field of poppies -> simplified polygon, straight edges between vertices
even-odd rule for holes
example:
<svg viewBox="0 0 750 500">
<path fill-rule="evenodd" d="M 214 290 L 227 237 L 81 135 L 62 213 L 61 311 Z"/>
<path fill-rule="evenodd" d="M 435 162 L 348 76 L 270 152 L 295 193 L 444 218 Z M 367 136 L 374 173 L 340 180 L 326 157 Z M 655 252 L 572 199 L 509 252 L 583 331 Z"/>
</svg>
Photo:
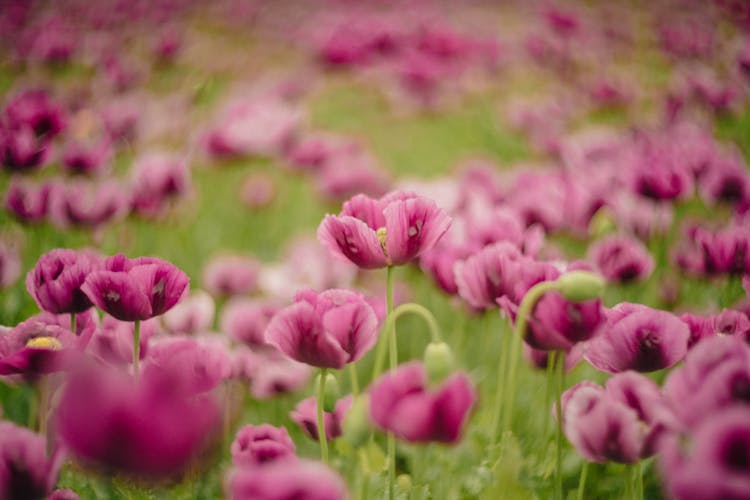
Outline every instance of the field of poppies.
<svg viewBox="0 0 750 500">
<path fill-rule="evenodd" d="M 669 0 L 628 2 L 443 0 L 216 0 L 0 0 L 0 334 L 0 500 L 151 499 L 365 500 L 370 499 L 750 499 L 750 4 L 742 0 Z"/>
</svg>

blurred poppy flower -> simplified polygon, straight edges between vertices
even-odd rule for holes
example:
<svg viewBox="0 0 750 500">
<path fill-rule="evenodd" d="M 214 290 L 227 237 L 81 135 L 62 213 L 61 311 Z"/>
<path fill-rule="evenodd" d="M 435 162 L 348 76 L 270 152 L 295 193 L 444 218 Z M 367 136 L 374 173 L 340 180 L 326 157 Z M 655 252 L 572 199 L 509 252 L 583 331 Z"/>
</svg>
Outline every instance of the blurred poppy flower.
<svg viewBox="0 0 750 500">
<path fill-rule="evenodd" d="M 291 419 L 296 422 L 309 437 L 317 441 L 319 436 L 318 432 L 317 417 L 317 402 L 315 397 L 310 397 L 299 402 L 290 414 Z M 342 435 L 342 424 L 352 404 L 352 396 L 350 395 L 338 400 L 333 411 L 331 412 L 324 411 L 324 422 L 326 437 L 329 441 L 335 439 Z"/>
<path fill-rule="evenodd" d="M 86 277 L 100 266 L 100 259 L 91 252 L 66 249 L 55 249 L 42 255 L 33 269 L 28 272 L 26 279 L 26 287 L 41 309 L 55 314 L 70 313 L 80 313 L 91 307 L 92 303 L 81 289 Z"/>
<path fill-rule="evenodd" d="M 233 464 L 238 467 L 260 465 L 282 460 L 296 459 L 296 448 L 285 427 L 278 427 L 268 424 L 262 424 L 258 426 L 246 425 L 240 429 L 231 445 L 231 452 Z"/>
</svg>

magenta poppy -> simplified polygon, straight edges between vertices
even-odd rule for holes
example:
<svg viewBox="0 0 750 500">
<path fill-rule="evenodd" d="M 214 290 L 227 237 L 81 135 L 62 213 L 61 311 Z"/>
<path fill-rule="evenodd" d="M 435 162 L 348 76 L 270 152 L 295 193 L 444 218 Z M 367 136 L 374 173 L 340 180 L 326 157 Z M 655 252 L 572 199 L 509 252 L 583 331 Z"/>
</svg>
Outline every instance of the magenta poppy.
<svg viewBox="0 0 750 500">
<path fill-rule="evenodd" d="M 163 315 L 163 324 L 170 333 L 177 334 L 198 334 L 207 332 L 213 324 L 215 308 L 216 306 L 214 300 L 208 293 L 201 291 L 192 291 L 188 296 Z"/>
<path fill-rule="evenodd" d="M 171 337 L 152 342 L 143 369 L 144 376 L 159 375 L 165 378 L 171 374 L 181 385 L 173 389 L 189 395 L 210 391 L 231 375 L 231 362 L 227 348 L 220 339 L 210 339 L 198 340 L 190 338 Z"/>
<path fill-rule="evenodd" d="M 49 197 L 51 186 L 48 182 L 40 185 L 31 184 L 24 181 L 20 181 L 16 179 L 12 179 L 7 189 L 5 199 L 5 208 L 9 212 L 17 219 L 22 222 L 28 224 L 35 224 L 43 221 L 48 217 Z"/>
<path fill-rule="evenodd" d="M 129 321 L 120 321 L 111 316 L 104 316 L 101 326 L 92 337 L 87 351 L 105 362 L 116 366 L 133 364 L 134 323 Z M 139 345 L 139 360 L 145 359 L 148 353 L 151 338 L 157 333 L 157 319 L 143 321 L 140 326 Z"/>
<path fill-rule="evenodd" d="M 537 302 L 529 321 L 524 339 L 531 347 L 544 350 L 558 350 L 569 351 L 575 344 L 589 340 L 597 334 L 605 321 L 604 310 L 599 299 L 580 302 L 572 302 L 565 299 L 560 293 L 552 292 L 546 294 Z"/>
<path fill-rule="evenodd" d="M 402 439 L 412 442 L 428 442 L 432 441 L 452 444 L 458 442 L 471 410 L 476 402 L 476 392 L 468 377 L 463 373 L 454 374 L 442 382 L 438 387 L 428 389 L 427 374 L 421 362 L 411 362 L 401 366 L 394 372 L 386 374 L 372 384 L 370 404 L 370 416 L 376 425 Z"/>
<path fill-rule="evenodd" d="M 48 159 L 52 146 L 48 139 L 36 136 L 31 128 L 25 126 L 16 130 L 11 130 L 0 127 L 0 164 L 11 172 L 29 172 L 41 166 Z"/>
<path fill-rule="evenodd" d="M 54 324 L 47 323 L 37 318 L 32 317 L 4 333 L 0 333 L 0 375 L 22 375 L 28 378 L 34 378 L 45 374 L 62 370 L 67 359 L 68 349 L 77 348 L 79 340 L 75 335 L 67 329 Z"/>
<path fill-rule="evenodd" d="M 317 442 L 319 437 L 317 419 L 317 402 L 315 397 L 310 397 L 299 402 L 290 414 L 290 418 L 300 426 L 304 433 Z M 326 438 L 330 441 L 341 436 L 343 431 L 342 425 L 352 404 L 352 396 L 350 395 L 338 400 L 332 412 L 324 411 L 324 422 Z"/>
<path fill-rule="evenodd" d="M 372 308 L 360 293 L 342 289 L 334 289 L 319 293 L 310 290 L 299 292 L 295 298 L 295 303 L 276 314 L 267 327 L 265 334 L 266 341 L 292 359 L 318 367 L 339 369 L 362 358 L 377 342 L 378 320 Z"/>
<path fill-rule="evenodd" d="M 634 238 L 623 236 L 611 236 L 599 241 L 590 247 L 589 254 L 591 259 L 601 274 L 609 280 L 617 282 L 627 282 L 635 280 L 643 280 L 649 277 L 654 267 L 653 259 L 644 245 Z"/>
<path fill-rule="evenodd" d="M 100 263 L 99 259 L 94 253 L 85 251 L 76 251 L 68 249 L 54 249 L 40 257 L 35 267 L 27 273 L 26 282 L 27 289 L 41 309 L 55 314 L 70 313 L 80 313 L 91 307 L 92 303 L 80 288 L 88 275 L 99 267 Z"/>
<path fill-rule="evenodd" d="M 49 216 L 52 222 L 63 229 L 71 226 L 88 227 L 97 227 L 121 219 L 126 216 L 129 208 L 129 196 L 118 183 L 111 181 L 104 181 L 96 183 L 79 179 L 63 181 L 59 181 L 52 185 L 49 197 Z"/>
<path fill-rule="evenodd" d="M 47 441 L 44 436 L 36 434 L 28 429 L 5 421 L 0 421 L 0 498 L 9 500 L 22 499 L 39 500 L 47 497 L 55 486 L 64 455 L 58 450 L 51 457 L 47 456 Z"/>
<path fill-rule="evenodd" d="M 298 499 L 311 500 L 344 500 L 348 498 L 345 484 L 342 478 L 332 470 L 320 463 L 307 460 L 300 460 L 292 463 L 285 461 L 274 462 L 258 467 L 240 467 L 231 471 L 226 482 L 227 497 L 232 500 L 294 500 Z"/>
<path fill-rule="evenodd" d="M 183 385 L 175 373 L 170 373 L 167 378 L 162 378 L 163 373 L 141 377 L 138 382 L 120 372 L 87 366 L 71 376 L 61 397 L 57 413 L 57 428 L 64 445 L 81 462 L 110 472 L 147 479 L 159 479 L 178 475 L 190 465 L 196 465 L 216 436 L 220 420 L 218 406 L 210 397 L 185 398 L 173 388 Z"/>
<path fill-rule="evenodd" d="M 189 280 L 185 273 L 170 263 L 154 257 L 144 257 L 129 259 L 121 254 L 105 259 L 101 269 L 92 272 L 86 279 L 81 289 L 95 305 L 117 319 L 124 321 L 139 321 L 163 314 L 174 306 L 181 298 L 188 287 Z"/>
<path fill-rule="evenodd" d="M 414 194 L 395 191 L 377 200 L 358 194 L 345 203 L 339 216 L 327 215 L 318 228 L 318 238 L 333 254 L 349 260 L 362 268 L 370 269 L 405 264 L 430 249 L 449 228 L 451 220 L 449 216 L 432 201 Z"/>
<path fill-rule="evenodd" d="M 36 136 L 40 137 L 44 136 L 50 138 L 62 132 L 66 126 L 66 117 L 63 109 L 45 90 L 30 89 L 21 92 L 12 98 L 4 110 L 5 116 L 10 127 L 15 128 L 26 126 L 30 127 Z"/>
<path fill-rule="evenodd" d="M 62 155 L 62 162 L 65 169 L 68 173 L 76 175 L 96 176 L 104 173 L 107 167 L 112 154 L 112 148 L 109 139 L 105 139 L 97 142 L 93 141 L 69 141 L 64 148 Z"/>
<path fill-rule="evenodd" d="M 221 317 L 221 330 L 232 338 L 249 346 L 256 347 L 266 346 L 265 333 L 266 328 L 273 317 L 280 309 L 279 305 L 272 301 L 252 299 L 232 299 L 223 309 Z"/>
<path fill-rule="evenodd" d="M 133 211 L 142 216 L 153 217 L 162 213 L 168 208 L 170 201 L 186 196 L 190 192 L 191 180 L 191 173 L 186 161 L 177 157 L 162 153 L 151 153 L 138 159 L 132 169 L 132 203 Z"/>
<path fill-rule="evenodd" d="M 296 448 L 286 429 L 282 427 L 275 427 L 269 424 L 262 424 L 258 426 L 246 425 L 240 429 L 231 445 L 232 460 L 235 466 L 254 466 L 282 460 L 296 459 Z"/>
<path fill-rule="evenodd" d="M 261 266 L 258 260 L 250 256 L 234 255 L 221 255 L 211 259 L 204 269 L 203 276 L 203 287 L 214 296 L 228 296 L 252 293 L 257 289 L 258 277 Z"/>
<path fill-rule="evenodd" d="M 670 367 L 683 359 L 687 351 L 687 346 L 690 335 L 689 327 L 677 317 L 668 312 L 652 309 L 644 305 L 628 303 L 620 303 L 607 311 L 607 321 L 601 333 L 586 344 L 583 357 L 596 368 L 609 373 L 617 373 L 628 370 L 648 372 Z"/>
</svg>

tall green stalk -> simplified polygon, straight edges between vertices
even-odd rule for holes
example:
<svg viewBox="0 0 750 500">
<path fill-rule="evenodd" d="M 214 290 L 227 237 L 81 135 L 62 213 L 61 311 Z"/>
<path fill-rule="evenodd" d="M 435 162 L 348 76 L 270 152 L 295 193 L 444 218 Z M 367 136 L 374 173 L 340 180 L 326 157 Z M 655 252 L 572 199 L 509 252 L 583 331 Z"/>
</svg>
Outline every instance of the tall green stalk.
<svg viewBox="0 0 750 500">
<path fill-rule="evenodd" d="M 317 420 L 318 438 L 320 446 L 322 460 L 326 465 L 328 462 L 328 449 L 324 415 L 324 409 L 325 389 L 327 374 L 327 369 L 322 367 L 320 374 L 317 398 Z"/>
</svg>

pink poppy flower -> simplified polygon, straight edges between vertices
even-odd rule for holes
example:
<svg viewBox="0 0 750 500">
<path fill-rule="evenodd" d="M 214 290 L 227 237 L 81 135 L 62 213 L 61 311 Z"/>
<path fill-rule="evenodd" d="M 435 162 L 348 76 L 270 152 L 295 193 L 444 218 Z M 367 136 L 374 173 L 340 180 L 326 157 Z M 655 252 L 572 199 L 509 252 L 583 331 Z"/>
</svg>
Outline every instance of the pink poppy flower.
<svg viewBox="0 0 750 500">
<path fill-rule="evenodd" d="M 87 366 L 71 376 L 61 397 L 57 413 L 57 428 L 64 444 L 76 458 L 85 464 L 113 473 L 154 480 L 178 475 L 189 466 L 196 466 L 217 434 L 220 419 L 217 404 L 208 397 L 186 399 L 175 388 L 183 385 L 173 372 L 166 378 L 161 378 L 162 373 L 141 377 L 137 382 L 120 372 Z"/>
<path fill-rule="evenodd" d="M 339 369 L 362 358 L 377 342 L 378 320 L 372 308 L 360 293 L 342 289 L 333 289 L 320 293 L 310 290 L 299 292 L 295 298 L 295 303 L 276 314 L 267 327 L 265 334 L 266 342 L 275 347 L 292 359 L 318 367 Z"/>
<path fill-rule="evenodd" d="M 610 281 L 624 282 L 647 279 L 653 270 L 654 266 L 654 261 L 645 246 L 635 239 L 624 236 L 610 236 L 599 241 L 590 247 L 589 252 L 591 259 L 601 274 Z"/>
<path fill-rule="evenodd" d="M 280 306 L 274 302 L 254 299 L 231 299 L 224 308 L 221 317 L 221 330 L 234 339 L 251 347 L 258 347 L 267 346 L 264 335 L 267 327 L 274 315 L 280 310 Z"/>
<path fill-rule="evenodd" d="M 317 417 L 317 402 L 315 397 L 310 397 L 299 402 L 290 414 L 290 418 L 298 424 L 305 433 L 307 435 L 317 442 L 319 436 L 318 432 Z M 352 396 L 350 395 L 338 400 L 332 412 L 323 411 L 326 438 L 330 441 L 341 436 L 343 432 L 342 425 L 352 404 Z"/>
<path fill-rule="evenodd" d="M 30 127 L 36 136 L 51 138 L 62 132 L 66 128 L 67 120 L 65 112 L 61 105 L 54 100 L 45 90 L 29 89 L 21 92 L 13 97 L 7 105 L 4 112 L 8 124 L 13 130 L 26 126 Z"/>
<path fill-rule="evenodd" d="M 257 287 L 258 277 L 261 267 L 260 262 L 251 256 L 233 255 L 225 255 L 212 258 L 204 268 L 203 277 L 203 284 L 205 289 L 214 296 L 228 296 L 252 293 Z"/>
<path fill-rule="evenodd" d="M 165 261 L 152 257 L 142 257 L 135 259 L 129 259 L 121 254 L 105 259 L 101 269 L 89 274 L 81 289 L 95 305 L 109 314 L 122 321 L 134 321 L 143 320 L 163 314 L 174 306 L 181 298 L 188 287 L 189 279 L 180 269 Z"/>
<path fill-rule="evenodd" d="M 35 136 L 33 130 L 27 126 L 14 130 L 4 128 L 0 126 L 0 164 L 11 172 L 29 172 L 43 165 L 49 156 L 51 149 L 51 143 L 47 138 Z"/>
<path fill-rule="evenodd" d="M 6 421 L 0 421 L 0 499 L 39 499 L 46 498 L 52 491 L 57 481 L 64 454 L 58 449 L 51 457 L 47 456 L 47 441 L 45 436 L 39 435 L 27 429 Z"/>
<path fill-rule="evenodd" d="M 91 176 L 99 175 L 104 173 L 112 154 L 112 149 L 108 138 L 97 142 L 93 141 L 69 141 L 63 150 L 62 157 L 62 162 L 65 169 L 68 173 Z"/>
<path fill-rule="evenodd" d="M 530 318 L 524 341 L 536 349 L 569 351 L 575 344 L 587 341 L 596 336 L 605 321 L 605 315 L 600 299 L 581 302 L 571 302 L 565 299 L 560 293 L 551 292 L 544 295 L 537 303 Z"/>
<path fill-rule="evenodd" d="M 732 498 L 750 498 L 750 409 L 742 407 L 729 409 L 713 414 L 711 418 L 706 419 L 688 436 L 673 435 L 661 441 L 659 462 L 663 479 L 670 496 L 684 500 L 716 500 Z"/>
<path fill-rule="evenodd" d="M 231 375 L 231 364 L 229 352 L 225 344 L 219 339 L 165 338 L 151 343 L 143 369 L 144 376 L 159 376 L 166 379 L 170 376 L 181 384 L 172 389 L 187 395 L 194 395 L 212 390 Z"/>
<path fill-rule="evenodd" d="M 36 265 L 27 275 L 26 280 L 27 289 L 41 309 L 57 314 L 66 313 L 80 313 L 91 307 L 92 303 L 81 289 L 86 277 L 100 266 L 100 259 L 94 254 L 86 251 L 80 252 L 68 249 L 55 249 L 41 256 Z"/>
<path fill-rule="evenodd" d="M 23 223 L 28 224 L 36 224 L 45 220 L 48 214 L 49 200 L 49 196 L 51 189 L 51 184 L 47 183 L 39 184 L 32 184 L 13 177 L 7 189 L 5 199 L 5 208 L 17 219 Z"/>
<path fill-rule="evenodd" d="M 433 441 L 453 444 L 459 440 L 470 411 L 476 402 L 476 392 L 467 376 L 461 372 L 451 376 L 434 389 L 428 389 L 426 371 L 421 362 L 411 362 L 401 366 L 394 372 L 385 375 L 373 383 L 371 391 L 370 416 L 377 426 L 392 433 L 399 438 L 412 442 L 428 442 Z"/>
<path fill-rule="evenodd" d="M 186 162 L 176 157 L 163 153 L 151 153 L 138 159 L 132 168 L 132 206 L 134 211 L 140 215 L 147 217 L 154 217 L 164 212 L 168 207 L 171 201 L 187 195 L 190 189 L 191 181 L 191 174 Z"/>
<path fill-rule="evenodd" d="M 282 461 L 296 460 L 296 448 L 286 429 L 282 427 L 275 427 L 269 424 L 262 424 L 258 426 L 246 425 L 240 429 L 231 445 L 231 452 L 233 464 L 238 467 L 261 465 L 281 460 Z"/>
<path fill-rule="evenodd" d="M 250 392 L 255 399 L 262 400 L 270 399 L 280 395 L 292 393 L 302 389 L 308 382 L 313 374 L 310 366 L 292 360 L 275 350 L 260 354 L 253 353 L 243 349 L 244 354 L 240 360 L 242 362 L 239 372 L 234 374 L 250 380 Z M 235 352 L 235 363 L 239 353 Z"/>
<path fill-rule="evenodd" d="M 670 367 L 683 359 L 687 351 L 687 345 L 690 335 L 689 327 L 678 318 L 669 312 L 656 310 L 640 304 L 621 303 L 607 311 L 607 320 L 602 332 L 587 343 L 584 352 L 584 358 L 596 368 L 609 373 L 617 373 L 628 370 L 648 372 Z"/>
<path fill-rule="evenodd" d="M 134 322 L 128 321 L 121 321 L 111 316 L 104 316 L 100 328 L 96 330 L 88 347 L 88 352 L 107 363 L 116 366 L 127 366 L 133 363 Z M 139 360 L 143 360 L 147 357 L 151 338 L 155 336 L 157 331 L 156 319 L 142 321 L 140 326 L 139 353 Z"/>
<path fill-rule="evenodd" d="M 368 269 L 405 264 L 431 248 L 447 230 L 451 221 L 450 217 L 432 201 L 413 194 L 395 191 L 378 200 L 362 195 L 357 195 L 344 203 L 342 212 L 338 216 L 326 215 L 318 229 L 318 239 L 335 255 L 348 259 L 360 267 Z"/>
<path fill-rule="evenodd" d="M 300 460 L 293 463 L 285 461 L 274 462 L 260 467 L 240 467 L 232 470 L 228 476 L 226 483 L 227 497 L 232 500 L 292 500 L 296 499 L 315 500 L 344 500 L 348 498 L 345 484 L 343 480 L 337 473 L 320 463 L 307 460 Z"/>
<path fill-rule="evenodd" d="M 107 181 L 96 183 L 80 180 L 68 180 L 64 181 L 58 181 L 52 185 L 49 196 L 49 212 L 52 222 L 63 229 L 71 226 L 96 227 L 124 218 L 127 214 L 129 206 L 129 197 L 119 184 L 113 181 Z"/>
<path fill-rule="evenodd" d="M 21 275 L 22 271 L 22 262 L 18 250 L 14 245 L 10 245 L 4 241 L 0 241 L 0 290 L 10 287 L 16 282 Z"/>
<path fill-rule="evenodd" d="M 193 291 L 171 309 L 164 314 L 162 318 L 162 322 L 166 329 L 173 334 L 198 334 L 207 332 L 213 324 L 215 308 L 216 306 L 213 298 L 205 292 L 199 290 Z"/>
<path fill-rule="evenodd" d="M 4 333 L 0 333 L 0 375 L 21 375 L 28 379 L 33 379 L 41 375 L 58 371 L 65 368 L 70 350 L 75 349 L 80 345 L 80 340 L 66 328 L 46 322 L 39 318 L 32 317 Z"/>
</svg>

